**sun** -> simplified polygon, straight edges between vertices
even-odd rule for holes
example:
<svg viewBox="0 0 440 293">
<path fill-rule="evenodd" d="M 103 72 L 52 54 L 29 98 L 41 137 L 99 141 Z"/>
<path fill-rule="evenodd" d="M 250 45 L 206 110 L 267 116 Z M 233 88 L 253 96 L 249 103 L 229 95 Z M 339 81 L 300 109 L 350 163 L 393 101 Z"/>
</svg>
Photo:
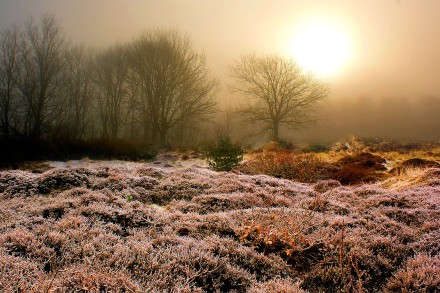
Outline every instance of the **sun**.
<svg viewBox="0 0 440 293">
<path fill-rule="evenodd" d="M 343 68 L 347 63 L 350 57 L 351 51 L 351 46 L 349 38 L 344 30 L 334 24 L 318 22 L 316 21 L 304 25 L 299 28 L 292 38 L 288 47 L 289 54 L 293 56 L 295 60 L 305 71 L 313 73 L 321 77 L 327 77 L 335 74 Z"/>
</svg>

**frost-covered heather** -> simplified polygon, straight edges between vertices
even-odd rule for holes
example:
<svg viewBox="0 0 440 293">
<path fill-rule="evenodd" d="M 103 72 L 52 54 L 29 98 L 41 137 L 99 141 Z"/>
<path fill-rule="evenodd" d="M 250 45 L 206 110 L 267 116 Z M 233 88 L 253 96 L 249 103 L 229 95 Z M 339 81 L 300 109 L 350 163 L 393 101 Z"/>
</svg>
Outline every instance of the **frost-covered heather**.
<svg viewBox="0 0 440 293">
<path fill-rule="evenodd" d="M 264 292 L 350 291 L 433 292 L 440 290 L 440 169 L 422 171 L 416 185 L 398 189 L 383 188 L 380 183 L 356 186 L 343 186 L 333 179 L 312 184 L 303 184 L 262 175 L 254 176 L 212 171 L 198 166 L 178 168 L 166 164 L 116 163 L 74 163 L 69 164 L 52 164 L 53 168 L 40 174 L 16 170 L 0 172 L 0 292 L 58 292 L 88 290 L 92 292 L 198 292 L 209 291 Z"/>
</svg>

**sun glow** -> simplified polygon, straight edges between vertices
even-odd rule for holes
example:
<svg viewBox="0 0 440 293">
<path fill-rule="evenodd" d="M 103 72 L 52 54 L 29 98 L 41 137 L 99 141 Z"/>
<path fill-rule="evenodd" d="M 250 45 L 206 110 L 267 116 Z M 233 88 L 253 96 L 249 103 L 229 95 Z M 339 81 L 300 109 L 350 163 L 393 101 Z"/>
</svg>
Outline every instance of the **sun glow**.
<svg viewBox="0 0 440 293">
<path fill-rule="evenodd" d="M 306 71 L 311 72 L 319 76 L 324 77 L 333 75 L 342 69 L 347 63 L 350 58 L 351 50 L 350 40 L 344 30 L 335 25 L 328 23 L 324 23 L 316 21 L 308 23 L 302 26 L 297 30 L 288 47 L 289 54 L 293 56 L 296 62 Z"/>
</svg>

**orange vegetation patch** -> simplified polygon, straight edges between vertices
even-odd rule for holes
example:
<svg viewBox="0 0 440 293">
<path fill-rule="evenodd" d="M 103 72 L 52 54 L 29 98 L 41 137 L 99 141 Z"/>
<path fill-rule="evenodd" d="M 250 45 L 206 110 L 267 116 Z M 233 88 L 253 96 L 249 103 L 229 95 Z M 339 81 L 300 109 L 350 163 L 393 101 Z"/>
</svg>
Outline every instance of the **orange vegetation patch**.
<svg viewBox="0 0 440 293">
<path fill-rule="evenodd" d="M 343 184 L 348 185 L 370 182 L 374 182 L 384 178 L 386 174 L 384 164 L 386 160 L 379 156 L 368 153 L 363 153 L 350 156 L 346 156 L 335 162 L 331 162 L 322 158 L 320 155 L 312 153 L 298 154 L 287 152 L 278 152 L 263 152 L 253 155 L 251 159 L 243 164 L 240 169 L 242 172 L 250 174 L 267 174 L 279 178 L 283 178 L 301 182 L 310 183 L 328 179 L 334 179 L 339 181 Z"/>
<path fill-rule="evenodd" d="M 248 161 L 241 166 L 240 170 L 246 173 L 253 174 L 265 174 L 279 178 L 289 179 L 301 182 L 315 182 L 323 179 L 327 179 L 330 172 L 335 169 L 331 164 L 325 161 L 315 154 L 310 153 L 302 154 L 296 154 L 289 152 L 262 152 L 255 155 Z"/>
</svg>

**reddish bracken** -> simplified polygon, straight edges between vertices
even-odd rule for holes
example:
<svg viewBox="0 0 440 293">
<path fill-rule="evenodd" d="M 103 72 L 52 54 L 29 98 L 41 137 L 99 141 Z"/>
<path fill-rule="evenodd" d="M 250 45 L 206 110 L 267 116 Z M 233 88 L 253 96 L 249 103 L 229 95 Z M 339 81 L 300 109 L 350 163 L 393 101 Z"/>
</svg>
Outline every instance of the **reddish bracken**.
<svg viewBox="0 0 440 293">
<path fill-rule="evenodd" d="M 301 182 L 312 183 L 333 179 L 345 185 L 351 185 L 376 182 L 387 177 L 385 164 L 386 160 L 380 156 L 369 153 L 362 153 L 355 155 L 348 155 L 335 162 L 330 162 L 323 159 L 318 154 L 308 153 L 304 153 L 298 154 L 290 152 L 276 151 L 267 151 L 255 154 L 247 161 L 240 166 L 238 170 L 247 174 L 268 174 L 275 177 L 289 179 Z"/>
<path fill-rule="evenodd" d="M 252 159 L 242 164 L 239 169 L 243 172 L 249 174 L 268 174 L 275 177 L 290 179 L 302 182 L 316 182 L 317 180 L 330 178 L 330 173 L 334 172 L 335 167 L 329 163 L 326 162 L 314 154 L 296 154 L 291 152 L 281 151 L 268 151 L 255 154 Z"/>
<path fill-rule="evenodd" d="M 420 184 L 397 190 L 383 189 L 379 183 L 345 186 L 334 180 L 325 180 L 312 184 L 300 183 L 263 175 L 245 175 L 213 171 L 200 167 L 178 168 L 149 164 L 131 163 L 115 165 L 101 162 L 82 168 L 55 168 L 39 174 L 21 170 L 1 171 L 0 177 L 0 292 L 216 292 L 299 292 L 346 291 L 435 292 L 440 290 L 440 169 L 428 169 L 421 173 Z"/>
</svg>

